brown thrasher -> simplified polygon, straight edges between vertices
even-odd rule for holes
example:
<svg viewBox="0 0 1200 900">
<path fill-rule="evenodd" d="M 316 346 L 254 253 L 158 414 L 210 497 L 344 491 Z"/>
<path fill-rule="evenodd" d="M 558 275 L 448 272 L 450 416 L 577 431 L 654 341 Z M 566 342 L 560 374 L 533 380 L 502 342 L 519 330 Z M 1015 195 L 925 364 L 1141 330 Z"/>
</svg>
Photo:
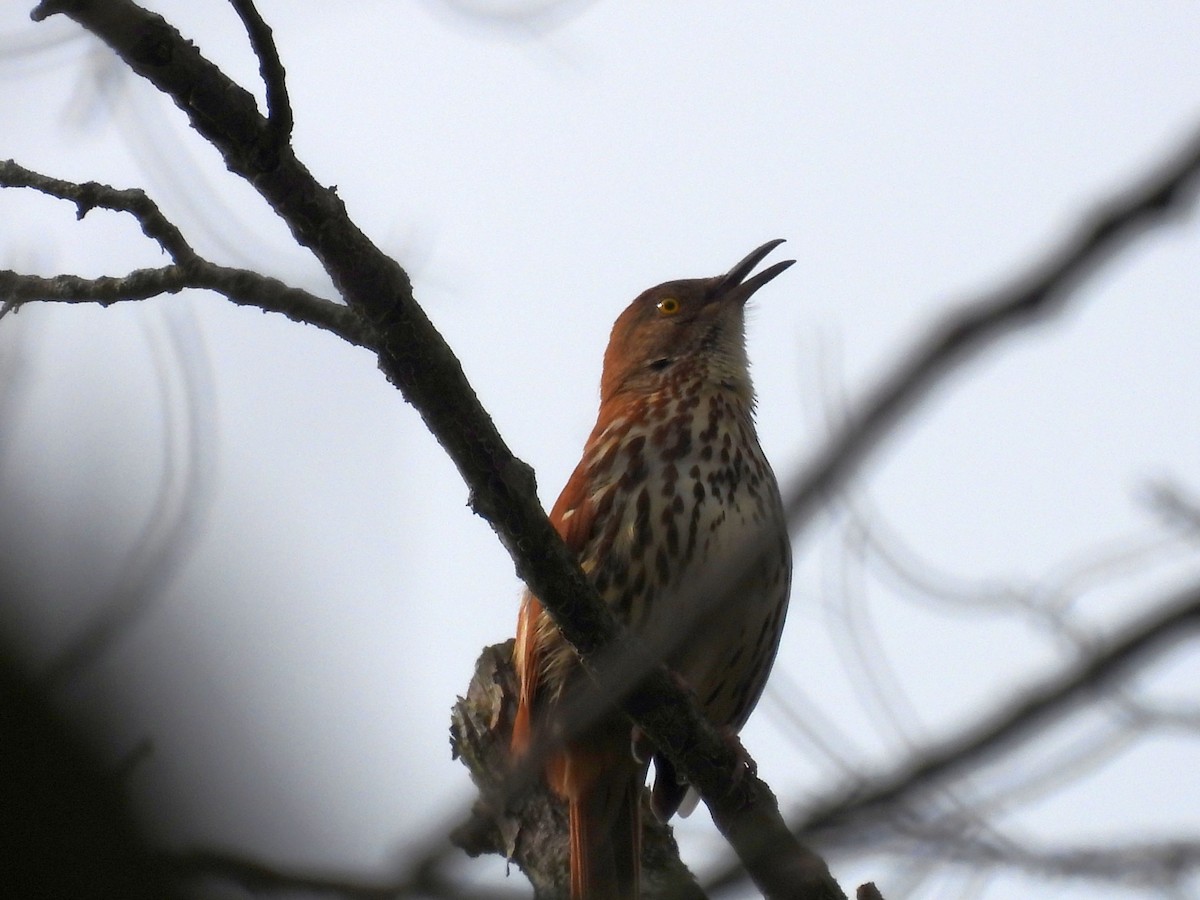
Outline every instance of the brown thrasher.
<svg viewBox="0 0 1200 900">
<path fill-rule="evenodd" d="M 598 418 L 579 463 L 554 506 L 549 518 L 605 602 L 691 688 L 709 720 L 732 735 L 744 724 L 761 693 L 778 647 L 789 595 L 792 553 L 776 480 L 756 438 L 754 400 L 745 347 L 744 307 L 752 294 L 795 262 L 779 262 L 746 281 L 757 264 L 782 241 L 775 239 L 754 251 L 723 276 L 667 282 L 642 293 L 616 320 L 605 355 Z M 648 764 L 636 755 L 634 727 L 621 714 L 609 711 L 581 734 L 567 735 L 546 766 L 547 783 L 569 804 L 571 896 L 577 900 L 637 896 L 640 861 L 640 800 Z M 553 728 L 555 710 L 581 677 L 578 659 L 536 597 L 526 591 L 519 616 L 514 657 L 520 688 L 512 745 L 518 755 L 530 745 L 533 729 Z M 669 762 L 657 755 L 653 808 L 664 821 L 678 809 L 686 791 Z"/>
</svg>

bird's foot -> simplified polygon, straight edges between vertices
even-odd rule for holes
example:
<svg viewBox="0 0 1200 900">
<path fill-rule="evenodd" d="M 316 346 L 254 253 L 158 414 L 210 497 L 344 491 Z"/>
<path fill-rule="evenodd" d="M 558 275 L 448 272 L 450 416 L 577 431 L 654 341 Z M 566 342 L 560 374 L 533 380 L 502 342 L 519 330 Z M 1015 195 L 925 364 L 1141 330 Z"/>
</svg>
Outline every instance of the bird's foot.
<svg viewBox="0 0 1200 900">
<path fill-rule="evenodd" d="M 757 777 L 757 764 L 745 748 L 736 730 L 731 726 L 726 725 L 718 729 L 722 740 L 735 756 L 738 762 L 734 772 L 734 785 L 738 785 L 747 773 L 752 777 Z"/>
</svg>

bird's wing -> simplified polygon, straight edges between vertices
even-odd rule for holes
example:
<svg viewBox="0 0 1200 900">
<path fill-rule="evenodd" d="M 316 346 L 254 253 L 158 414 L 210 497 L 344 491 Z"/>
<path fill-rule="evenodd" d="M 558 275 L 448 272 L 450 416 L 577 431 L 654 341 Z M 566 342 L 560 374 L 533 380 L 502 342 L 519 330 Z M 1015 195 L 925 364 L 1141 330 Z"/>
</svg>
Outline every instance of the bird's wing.
<svg viewBox="0 0 1200 900">
<path fill-rule="evenodd" d="M 518 705 L 512 739 L 512 747 L 518 754 L 527 748 L 532 738 L 533 710 L 541 685 L 546 636 L 552 629 L 539 599 L 526 589 L 519 614 L 514 653 L 514 661 L 519 683 Z M 578 554 L 587 542 L 595 519 L 595 505 L 588 495 L 586 459 L 578 465 L 559 496 L 549 516 L 551 523 L 572 554 Z"/>
</svg>

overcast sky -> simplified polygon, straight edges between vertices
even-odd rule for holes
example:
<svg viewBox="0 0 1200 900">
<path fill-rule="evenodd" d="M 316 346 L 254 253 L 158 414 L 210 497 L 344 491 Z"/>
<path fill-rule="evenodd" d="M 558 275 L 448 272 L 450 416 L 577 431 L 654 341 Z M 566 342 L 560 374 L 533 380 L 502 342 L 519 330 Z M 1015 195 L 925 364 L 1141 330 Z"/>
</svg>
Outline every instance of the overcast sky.
<svg viewBox="0 0 1200 900">
<path fill-rule="evenodd" d="M 440 3 L 260 1 L 288 71 L 297 153 L 322 183 L 336 185 L 354 220 L 413 275 L 417 298 L 449 342 L 513 450 L 536 468 L 543 502 L 552 504 L 594 420 L 601 358 L 612 320 L 640 290 L 667 279 L 718 274 L 768 238 L 799 263 L 757 296 L 749 330 L 763 444 L 783 480 L 816 448 L 834 422 L 940 314 L 1019 273 L 1099 200 L 1175 149 L 1200 122 L 1200 11 L 1193 3 L 563 3 L 560 14 L 512 25 L 465 16 Z M 0 324 L 0 373 L 16 386 L 3 394 L 0 497 L 29 512 L 6 547 L 44 586 L 37 606 L 2 613 L 26 637 L 29 662 L 45 667 L 87 623 L 92 600 L 125 570 L 161 487 L 198 483 L 205 502 L 184 525 L 186 552 L 153 609 L 66 692 L 74 709 L 121 708 L 108 748 L 115 760 L 148 735 L 154 749 L 133 780 L 139 797 L 177 843 L 209 842 L 269 857 L 381 874 L 407 843 L 456 813 L 472 794 L 465 770 L 448 758 L 448 707 L 465 688 L 480 648 L 512 635 L 520 587 L 500 543 L 466 507 L 466 490 L 445 456 L 366 354 L 318 331 L 197 294 L 114 308 L 27 308 Z M 1145 503 L 1146 485 L 1165 480 L 1200 496 L 1200 319 L 1196 216 L 1147 235 L 1093 278 L 1069 313 L 975 362 L 887 441 L 856 485 L 856 500 L 922 573 L 959 595 L 1061 584 L 1122 552 L 1134 557 L 1078 594 L 1077 623 L 1103 628 L 1199 569 L 1195 555 Z M 797 546 L 799 569 L 779 667 L 837 726 L 847 761 L 881 767 L 905 744 L 945 733 L 1062 661 L 1064 648 L 1019 615 L 923 601 L 877 574 L 859 583 L 845 573 L 845 548 L 830 524 Z M 174 108 L 63 19 L 33 26 L 22 3 L 0 10 L 0 156 L 60 177 L 145 187 L 205 255 L 333 296 L 331 285 L 251 189 L 229 174 Z M 1196 741 L 1157 735 L 1128 746 L 1087 779 L 1002 820 L 1059 841 L 1197 831 Z M 28 271 L 118 274 L 162 259 L 131 221 L 100 212 L 77 224 L 70 205 L 11 190 L 0 194 L 0 266 Z M 777 684 L 744 734 L 764 778 L 792 801 L 827 786 L 837 767 L 796 745 L 777 710 L 790 698 Z M 151 3 L 260 98 L 256 65 L 233 12 L 219 0 Z M 1016 898 L 1038 889 L 1007 875 L 980 885 L 949 865 L 913 887 L 913 896 Z M 864 696 L 842 630 L 868 618 L 888 691 Z M 833 858 L 841 883 L 905 884 L 903 866 Z M 1200 676 L 1195 650 L 1154 677 L 1181 696 Z M 717 838 L 702 811 L 684 825 L 694 863 Z M 1110 897 L 1093 884 L 1054 885 L 1055 896 Z M 187 801 L 167 809 L 154 801 L 164 785 L 182 785 Z M 505 865 L 494 858 L 474 870 L 499 884 Z"/>
</svg>

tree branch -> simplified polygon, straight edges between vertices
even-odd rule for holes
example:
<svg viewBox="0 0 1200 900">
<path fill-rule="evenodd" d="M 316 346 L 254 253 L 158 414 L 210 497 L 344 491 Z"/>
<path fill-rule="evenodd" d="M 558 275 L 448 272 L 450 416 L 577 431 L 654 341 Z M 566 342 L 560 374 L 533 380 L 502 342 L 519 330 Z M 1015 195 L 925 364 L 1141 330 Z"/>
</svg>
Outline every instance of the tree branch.
<svg viewBox="0 0 1200 900">
<path fill-rule="evenodd" d="M 42 277 L 0 269 L 0 318 L 28 302 L 98 303 L 105 306 L 113 303 L 145 299 L 190 288 L 213 290 L 238 305 L 252 306 L 330 331 L 353 345 L 370 346 L 371 331 L 351 309 L 263 275 L 247 270 L 217 265 L 197 255 L 178 227 L 168 220 L 155 203 L 140 189 L 120 190 L 97 182 L 75 183 L 37 173 L 10 160 L 0 161 L 0 187 L 27 188 L 75 203 L 80 220 L 96 207 L 131 214 L 144 232 L 172 258 L 174 265 L 132 271 L 124 276 L 104 276 L 93 278 L 69 275 Z"/>
<path fill-rule="evenodd" d="M 533 883 L 536 897 L 559 897 L 567 894 L 569 881 L 566 841 L 567 807 L 536 774 L 542 769 L 528 758 L 514 772 L 509 748 L 517 694 L 511 639 L 504 644 L 485 648 L 476 664 L 476 670 L 465 696 L 459 699 L 452 712 L 451 739 L 452 752 L 465 763 L 481 793 L 468 821 L 453 831 L 450 840 L 473 857 L 492 852 L 515 862 Z M 655 818 L 646 802 L 643 811 L 641 891 L 644 899 L 702 900 L 705 896 L 682 861 L 670 827 Z"/>
<path fill-rule="evenodd" d="M 272 32 L 255 7 L 252 0 L 229 0 L 241 19 L 249 37 L 253 51 L 260 64 L 260 74 L 264 83 L 268 113 L 268 124 L 273 132 L 276 145 L 282 145 L 290 140 L 293 126 L 293 116 L 286 84 L 286 74 L 277 50 Z"/>
<path fill-rule="evenodd" d="M 1200 870 L 1200 841 L 1193 837 L 1137 842 L 1114 841 L 1109 844 L 1088 844 L 1040 849 L 1000 836 L 981 836 L 960 830 L 906 825 L 901 827 L 904 835 L 913 837 L 920 849 L 915 849 L 912 841 L 901 840 L 895 855 L 909 857 L 914 853 L 977 865 L 1004 866 L 1055 878 L 1071 878 L 1161 888 L 1177 887 Z"/>
<path fill-rule="evenodd" d="M 1142 233 L 1174 216 L 1182 216 L 1195 201 L 1197 177 L 1200 173 L 1200 132 L 1195 133 L 1173 154 L 1147 175 L 1101 204 L 1041 260 L 996 291 L 961 307 L 938 323 L 866 396 L 785 493 L 785 507 L 794 531 L 802 531 L 815 513 L 850 477 L 867 456 L 913 406 L 927 397 L 951 372 L 1013 330 L 1062 312 L 1088 277 Z"/>
<path fill-rule="evenodd" d="M 371 347 L 371 332 L 350 309 L 285 284 L 277 279 L 246 270 L 221 266 L 199 259 L 188 270 L 173 266 L 135 270 L 124 276 L 102 276 L 95 278 L 67 275 L 44 277 L 0 269 L 0 296 L 4 302 L 0 317 L 29 302 L 95 303 L 106 306 L 121 302 L 144 300 L 190 288 L 211 290 L 222 295 L 235 304 L 281 314 L 295 322 L 309 324 L 330 332 L 356 346 Z"/>
<path fill-rule="evenodd" d="M 199 258 L 180 230 L 166 218 L 156 204 L 140 189 L 119 190 L 96 182 L 74 183 L 35 172 L 9 159 L 0 162 L 0 187 L 17 188 L 30 188 L 46 195 L 70 201 L 77 206 L 76 218 L 81 220 L 93 209 L 99 208 L 128 213 L 136 219 L 144 233 L 158 244 L 178 265 L 185 267 Z"/>
<path fill-rule="evenodd" d="M 353 877 L 292 871 L 238 854 L 206 849 L 198 849 L 182 852 L 160 854 L 160 862 L 164 869 L 182 880 L 218 879 L 239 886 L 251 894 L 301 891 L 308 895 L 341 898 L 348 900 L 395 900 L 411 893 L 408 885 L 364 882 Z"/>
<path fill-rule="evenodd" d="M 413 880 L 371 881 L 350 875 L 299 871 L 235 853 L 211 849 L 195 849 L 177 853 L 163 852 L 158 855 L 160 866 L 182 880 L 194 881 L 214 879 L 239 886 L 251 894 L 302 893 L 307 896 L 337 898 L 348 900 L 398 900 L 405 897 L 450 897 L 459 900 L 495 900 L 507 895 L 498 891 L 475 892 L 464 886 L 447 883 L 439 873 L 420 872 Z M 509 896 L 515 900 L 521 895 L 513 891 Z"/>
<path fill-rule="evenodd" d="M 1129 675 L 1174 641 L 1182 640 L 1200 626 L 1200 583 L 1185 590 L 1150 615 L 1122 629 L 1120 635 L 1068 669 L 1025 691 L 1021 697 L 939 744 L 914 751 L 904 765 L 867 782 L 857 782 L 797 812 L 792 827 L 803 838 L 816 841 L 831 832 L 864 827 L 868 821 L 879 824 L 929 788 L 978 767 L 1008 747 L 1025 739 L 1052 717 L 1061 716 L 1088 697 L 1106 691 L 1115 680 Z M 714 892 L 738 882 L 744 874 L 732 866 L 706 884 Z"/>
<path fill-rule="evenodd" d="M 1194 585 L 1142 620 L 1128 626 L 1118 638 L 1065 671 L 1024 692 L 1022 698 L 940 746 L 915 754 L 922 762 L 865 791 L 855 791 L 852 797 L 826 804 L 808 814 L 799 829 L 808 833 L 855 817 L 872 808 L 891 804 L 969 767 L 976 767 L 1013 743 L 1023 740 L 1049 717 L 1061 715 L 1089 695 L 1105 691 L 1114 680 L 1145 664 L 1152 653 L 1162 651 L 1166 643 L 1183 639 L 1200 624 L 1200 585 Z"/>
</svg>

